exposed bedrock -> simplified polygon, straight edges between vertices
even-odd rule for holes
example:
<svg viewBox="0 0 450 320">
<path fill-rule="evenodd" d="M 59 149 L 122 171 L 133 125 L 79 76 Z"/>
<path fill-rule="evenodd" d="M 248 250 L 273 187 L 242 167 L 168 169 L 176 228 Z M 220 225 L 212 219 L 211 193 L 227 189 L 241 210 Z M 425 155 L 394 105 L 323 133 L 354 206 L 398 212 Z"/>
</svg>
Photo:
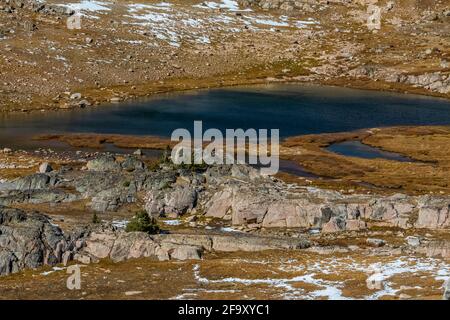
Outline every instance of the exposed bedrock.
<svg viewBox="0 0 450 320">
<path fill-rule="evenodd" d="M 276 249 L 294 250 L 306 248 L 310 246 L 309 240 L 299 238 L 291 239 L 255 236 L 244 234 L 228 234 L 224 235 L 220 234 L 168 234 L 150 235 L 140 232 L 133 232 L 129 233 L 110 229 L 104 229 L 92 232 L 89 236 L 82 240 L 81 248 L 74 256 L 75 259 L 84 263 L 95 262 L 105 258 L 109 258 L 116 262 L 134 258 L 147 257 L 159 260 L 167 260 L 174 259 L 179 260 L 196 259 L 200 259 L 205 251 L 231 252 L 238 251 L 249 251 L 253 252 L 258 251 Z"/>
<path fill-rule="evenodd" d="M 65 235 L 46 215 L 5 207 L 23 203 L 56 203 L 87 199 L 87 210 L 111 211 L 120 209 L 123 204 L 139 201 L 151 216 L 158 217 L 176 217 L 187 215 L 198 218 L 204 217 L 227 221 L 236 226 L 244 226 L 251 229 L 292 228 L 321 230 L 324 234 L 345 231 L 360 231 L 376 226 L 410 229 L 417 228 L 423 229 L 448 230 L 450 223 L 449 212 L 450 198 L 445 196 L 412 196 L 397 194 L 391 196 L 369 195 L 344 195 L 339 192 L 299 186 L 285 183 L 274 178 L 260 175 L 258 170 L 244 165 L 224 166 L 215 166 L 196 171 L 166 165 L 152 172 L 137 158 L 128 158 L 120 162 L 112 157 L 107 157 L 90 161 L 84 170 L 63 168 L 49 172 L 35 174 L 2 183 L 0 192 L 0 229 L 0 275 L 9 274 L 23 269 L 68 262 L 73 259 L 86 263 L 108 258 L 117 261 L 141 257 L 149 257 L 160 260 L 175 259 L 199 259 L 205 251 L 255 251 L 271 249 L 301 249 L 309 246 L 310 242 L 302 238 L 278 238 L 242 233 L 169 234 L 153 235 L 136 232 L 127 233 L 110 226 L 87 227 Z M 448 241 L 423 241 L 419 238 L 406 239 L 409 250 L 429 256 L 450 257 Z"/>
<path fill-rule="evenodd" d="M 0 205 L 10 205 L 16 203 L 51 203 L 70 202 L 85 199 L 90 200 L 88 205 L 90 209 L 101 212 L 118 210 L 122 205 L 135 202 L 140 191 L 161 187 L 175 183 L 177 171 L 150 171 L 146 169 L 145 165 L 138 157 L 128 156 L 121 163 L 112 156 L 101 156 L 87 162 L 86 170 L 71 170 L 71 168 L 65 168 L 47 173 L 38 173 L 20 178 L 0 185 Z"/>
<path fill-rule="evenodd" d="M 25 269 L 32 269 L 47 265 L 51 266 L 61 263 L 65 264 L 72 260 L 84 263 L 97 262 L 102 259 L 108 258 L 116 262 L 134 258 L 152 258 L 156 260 L 181 260 L 200 259 L 205 251 L 231 252 L 236 251 L 258 251 L 274 249 L 280 249 L 291 250 L 307 248 L 310 244 L 308 240 L 301 238 L 286 239 L 282 238 L 256 236 L 244 234 L 165 234 L 151 235 L 141 232 L 126 232 L 109 225 L 81 227 L 70 233 L 64 234 L 59 227 L 53 224 L 47 216 L 37 213 L 27 213 L 21 210 L 10 208 L 0 207 L 0 275 L 7 275 Z"/>
<path fill-rule="evenodd" d="M 450 198 L 434 196 L 412 196 L 397 194 L 390 196 L 368 195 L 344 195 L 338 192 L 290 185 L 269 177 L 259 176 L 257 170 L 244 166 L 234 166 L 230 168 L 211 167 L 204 174 L 207 183 L 199 184 L 197 178 L 195 183 L 190 183 L 189 177 L 185 177 L 183 186 L 149 191 L 146 204 L 147 211 L 153 215 L 158 214 L 165 215 L 173 213 L 179 215 L 188 212 L 203 213 L 208 217 L 229 220 L 235 225 L 249 225 L 270 228 L 320 228 L 324 232 L 351 231 L 364 229 L 373 225 L 386 227 L 444 229 L 450 226 L 449 208 Z"/>
<path fill-rule="evenodd" d="M 49 222 L 48 218 L 43 215 L 35 213 L 27 214 L 21 210 L 9 208 L 0 207 L 0 275 L 6 275 L 27 268 L 36 268 L 45 265 L 54 265 L 62 262 L 63 253 L 70 249 L 70 239 L 66 238 L 58 227 L 53 225 Z"/>
<path fill-rule="evenodd" d="M 162 216 L 175 218 L 187 214 L 203 215 L 217 219 L 230 220 L 233 225 L 250 225 L 254 227 L 275 228 L 311 228 L 320 229 L 324 232 L 334 232 L 348 230 L 359 230 L 376 226 L 397 227 L 405 229 L 412 228 L 448 229 L 450 225 L 450 197 L 433 195 L 421 196 L 412 196 L 401 194 L 388 196 L 360 194 L 344 195 L 339 192 L 299 186 L 285 183 L 274 178 L 260 175 L 258 170 L 244 165 L 222 166 L 215 166 L 195 171 L 167 165 L 153 171 L 149 170 L 139 158 L 131 156 L 120 162 L 111 156 L 103 156 L 88 162 L 85 170 L 70 170 L 65 168 L 47 173 L 38 173 L 7 182 L 0 186 L 0 205 L 9 206 L 16 203 L 53 203 L 68 202 L 87 199 L 87 209 L 105 212 L 118 210 L 126 203 L 142 203 L 145 210 L 154 217 Z"/>
</svg>

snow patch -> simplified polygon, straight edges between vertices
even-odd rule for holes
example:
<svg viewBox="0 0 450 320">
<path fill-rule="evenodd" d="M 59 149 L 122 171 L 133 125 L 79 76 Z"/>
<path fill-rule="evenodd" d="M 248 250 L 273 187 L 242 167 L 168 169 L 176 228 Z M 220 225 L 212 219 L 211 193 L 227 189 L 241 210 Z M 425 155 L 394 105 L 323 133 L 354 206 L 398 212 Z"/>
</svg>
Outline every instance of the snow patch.
<svg viewBox="0 0 450 320">
<path fill-rule="evenodd" d="M 181 225 L 181 221 L 179 220 L 164 220 L 163 223 L 170 226 L 176 226 Z"/>
<path fill-rule="evenodd" d="M 129 222 L 128 220 L 113 220 L 112 222 L 112 226 L 113 226 L 119 229 L 125 229 Z"/>
<path fill-rule="evenodd" d="M 193 5 L 193 7 L 203 9 L 224 9 L 235 12 L 238 11 L 253 11 L 249 8 L 244 9 L 240 9 L 238 4 L 237 1 L 233 0 L 221 0 L 220 3 L 211 1 L 206 1 L 202 3 L 197 5 Z"/>
<path fill-rule="evenodd" d="M 78 3 L 70 3 L 58 4 L 56 5 L 66 7 L 68 8 L 75 11 L 76 12 L 80 12 L 80 14 L 86 17 L 94 18 L 94 19 L 98 18 L 97 16 L 93 15 L 87 15 L 82 11 L 87 12 L 93 12 L 98 13 L 102 11 L 111 11 L 111 8 L 108 7 L 109 3 L 95 0 L 92 1 L 88 0 L 83 0 Z"/>
<path fill-rule="evenodd" d="M 67 268 L 61 267 L 53 267 L 52 270 L 40 273 L 40 275 L 46 276 L 50 274 L 58 271 L 64 270 Z"/>
</svg>

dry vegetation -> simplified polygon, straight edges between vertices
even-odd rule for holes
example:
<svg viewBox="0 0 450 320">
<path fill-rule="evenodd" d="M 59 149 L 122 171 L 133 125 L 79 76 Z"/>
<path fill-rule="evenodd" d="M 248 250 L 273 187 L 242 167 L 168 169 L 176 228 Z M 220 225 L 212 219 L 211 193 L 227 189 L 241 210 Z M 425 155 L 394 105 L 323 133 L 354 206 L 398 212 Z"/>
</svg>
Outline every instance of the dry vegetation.
<svg viewBox="0 0 450 320">
<path fill-rule="evenodd" d="M 253 7 L 251 12 L 242 12 L 238 15 L 235 11 L 226 9 L 204 9 L 197 7 L 202 1 L 168 1 L 173 5 L 169 8 L 158 7 L 159 1 L 105 1 L 100 4 L 107 9 L 83 12 L 82 29 L 69 31 L 66 26 L 66 17 L 34 13 L 27 10 L 17 10 L 12 13 L 0 12 L 0 42 L 3 49 L 0 55 L 0 111 L 35 111 L 45 109 L 67 109 L 79 107 L 70 98 L 71 93 L 77 92 L 92 105 L 109 102 L 111 98 L 122 100 L 163 92 L 275 81 L 305 81 L 379 90 L 393 90 L 448 97 L 448 93 L 441 93 L 418 86 L 395 82 L 387 82 L 386 77 L 393 74 L 422 74 L 428 72 L 439 72 L 448 76 L 450 68 L 441 62 L 450 58 L 449 27 L 447 15 L 433 21 L 426 18 L 428 10 L 440 13 L 447 9 L 446 4 L 426 1 L 396 1 L 393 9 L 383 13 L 382 29 L 376 33 L 370 32 L 366 27 L 367 5 L 361 5 L 362 1 L 343 4 L 332 2 L 326 5 L 320 1 L 311 12 L 296 10 L 288 12 L 281 10 L 265 11 Z M 350 72 L 359 67 L 367 67 L 375 74 L 355 75 Z M 309 20 L 317 23 L 296 27 L 296 22 Z M 46 3 L 70 4 L 76 1 L 63 0 Z M 35 25 L 33 32 L 24 28 L 24 23 Z M 156 16 L 156 22 L 145 16 L 150 13 Z M 384 8 L 389 1 L 383 0 L 377 3 Z M 135 9 L 134 4 L 144 4 L 142 8 Z M 430 54 L 423 53 L 428 49 L 432 50 Z M 152 10 L 144 6 L 153 5 Z"/>
<path fill-rule="evenodd" d="M 414 194 L 435 193 L 450 194 L 450 149 L 450 127 L 440 126 L 424 126 L 418 127 L 375 128 L 353 132 L 326 134 L 308 135 L 288 138 L 281 143 L 280 154 L 281 159 L 297 161 L 304 169 L 322 178 L 302 178 L 281 172 L 276 176 L 285 181 L 346 191 L 351 190 L 355 191 L 385 193 L 404 192 Z M 54 140 L 60 141 L 77 148 L 92 148 L 101 150 L 106 143 L 111 143 L 120 148 L 136 149 L 134 148 L 164 149 L 168 146 L 173 146 L 175 143 L 166 138 L 146 136 L 110 135 L 104 134 L 61 134 L 57 135 L 43 135 L 33 138 L 45 141 Z M 365 144 L 387 151 L 395 152 L 407 156 L 414 161 L 404 162 L 382 159 L 366 159 L 355 157 L 343 156 L 327 150 L 326 147 L 334 143 L 353 140 L 360 141 Z M 2 176 L 10 176 L 9 172 L 16 172 L 16 176 L 20 175 L 21 170 L 9 169 L 1 169 Z M 33 167 L 22 169 L 23 175 L 36 168 L 36 159 Z M 14 161 L 11 155 L 9 160 Z"/>
<path fill-rule="evenodd" d="M 390 192 L 429 193 L 450 193 L 449 178 L 450 158 L 446 152 L 449 148 L 450 127 L 397 127 L 395 128 L 377 128 L 349 133 L 310 135 L 289 138 L 284 141 L 280 152 L 282 157 L 299 162 L 304 168 L 318 175 L 335 178 L 343 185 L 353 182 L 365 182 Z M 326 150 L 325 147 L 336 142 L 348 141 L 350 140 L 358 140 L 366 144 L 378 147 L 384 150 L 400 153 L 413 159 L 418 162 L 403 162 L 380 159 L 366 159 L 342 156 Z M 318 182 L 327 185 L 326 181 Z"/>
<path fill-rule="evenodd" d="M 38 135 L 32 139 L 48 141 L 55 140 L 63 142 L 73 147 L 80 148 L 88 148 L 101 149 L 105 143 L 111 143 L 120 148 L 134 148 L 157 149 L 164 149 L 168 146 L 172 146 L 175 144 L 166 138 L 147 136 L 136 136 L 112 134 L 53 134 L 49 135 Z"/>
<path fill-rule="evenodd" d="M 52 299 L 174 299 L 178 298 L 193 299 L 292 299 L 365 298 L 378 294 L 380 299 L 439 299 L 442 294 L 442 280 L 435 279 L 436 273 L 446 264 L 430 259 L 413 259 L 403 256 L 385 256 L 354 253 L 336 253 L 332 255 L 324 255 L 302 252 L 293 252 L 268 251 L 259 253 L 250 253 L 209 254 L 204 260 L 197 262 L 160 262 L 147 259 L 140 259 L 119 263 L 114 263 L 107 261 L 82 267 L 82 289 L 70 291 L 65 287 L 68 275 L 64 269 L 47 274 L 43 272 L 52 270 L 27 271 L 4 278 L 0 283 L 1 298 Z M 386 267 L 386 279 L 386 284 L 394 291 L 387 294 L 388 287 L 381 289 L 369 289 L 366 282 L 371 267 L 380 263 Z M 429 270 L 416 272 L 415 268 L 420 263 L 430 265 Z M 397 274 L 398 261 L 402 261 L 401 268 L 411 270 Z"/>
</svg>

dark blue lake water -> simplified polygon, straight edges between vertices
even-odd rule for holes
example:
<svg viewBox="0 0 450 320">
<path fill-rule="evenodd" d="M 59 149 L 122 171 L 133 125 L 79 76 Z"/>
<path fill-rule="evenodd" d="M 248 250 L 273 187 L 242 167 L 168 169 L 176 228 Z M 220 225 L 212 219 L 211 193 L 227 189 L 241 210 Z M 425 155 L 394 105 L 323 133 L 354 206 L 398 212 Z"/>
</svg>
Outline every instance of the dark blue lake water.
<svg viewBox="0 0 450 320">
<path fill-rule="evenodd" d="M 410 158 L 400 154 L 392 152 L 385 151 L 378 148 L 373 147 L 364 144 L 359 141 L 345 141 L 330 145 L 327 150 L 346 156 L 357 157 L 368 159 L 383 158 L 383 159 L 392 160 L 403 162 L 413 162 L 414 160 Z"/>
<path fill-rule="evenodd" d="M 203 120 L 203 129 L 216 128 L 223 130 L 227 128 L 256 128 L 279 129 L 281 137 L 305 134 L 346 131 L 371 127 L 401 125 L 427 125 L 450 124 L 450 101 L 446 100 L 415 95 L 410 95 L 322 86 L 306 86 L 294 84 L 280 84 L 192 91 L 181 93 L 159 95 L 149 99 L 123 103 L 116 105 L 42 114 L 0 116 L 0 146 L 26 147 L 33 143 L 28 136 L 43 133 L 70 132 L 115 133 L 137 135 L 149 135 L 170 136 L 175 128 L 192 128 L 194 120 Z"/>
</svg>

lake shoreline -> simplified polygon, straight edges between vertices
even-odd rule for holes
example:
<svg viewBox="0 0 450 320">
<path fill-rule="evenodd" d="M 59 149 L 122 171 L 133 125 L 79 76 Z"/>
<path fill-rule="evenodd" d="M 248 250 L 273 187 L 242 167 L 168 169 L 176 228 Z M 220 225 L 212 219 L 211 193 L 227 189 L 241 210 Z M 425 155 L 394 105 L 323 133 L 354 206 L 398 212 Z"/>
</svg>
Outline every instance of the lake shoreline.
<svg viewBox="0 0 450 320">
<path fill-rule="evenodd" d="M 280 143 L 280 158 L 286 170 L 281 170 L 276 176 L 281 180 L 305 186 L 312 186 L 344 192 L 367 192 L 376 194 L 392 194 L 399 192 L 415 195 L 433 193 L 450 194 L 450 189 L 445 182 L 450 178 L 447 169 L 450 165 L 450 160 L 443 151 L 450 138 L 450 126 L 401 126 L 393 127 L 364 129 L 348 132 L 316 134 L 288 137 Z M 75 153 L 92 155 L 108 153 L 116 154 L 121 157 L 140 149 L 142 153 L 152 155 L 154 158 L 166 148 L 175 144 L 169 138 L 164 139 L 152 137 L 124 135 L 79 134 L 41 136 L 43 144 L 47 141 L 57 141 L 67 146 L 58 150 L 51 150 L 49 161 L 58 154 Z M 401 155 L 413 161 L 397 161 L 393 159 L 354 157 L 331 152 L 328 146 L 346 141 L 359 141 L 365 145 L 384 151 Z M 34 154 L 32 150 L 23 154 L 14 149 L 12 153 L 6 155 L 11 159 L 27 157 Z M 425 148 L 411 149 L 411 145 L 422 139 L 430 141 Z M 17 174 L 11 175 L 16 177 L 22 175 L 21 170 L 17 170 Z M 39 148 L 47 154 L 51 148 Z M 15 170 L 0 170 L 0 178 L 3 173 Z M 421 179 L 425 175 L 429 175 L 428 179 Z"/>
<path fill-rule="evenodd" d="M 64 107 L 46 107 L 44 104 L 51 101 L 41 101 L 42 106 L 29 104 L 30 109 L 17 106 L 7 110 L 0 110 L 0 115 L 34 113 L 82 110 L 85 108 L 107 108 L 112 105 L 123 103 L 137 102 L 147 98 L 158 97 L 158 95 L 182 93 L 192 91 L 216 89 L 222 89 L 260 85 L 287 84 L 295 84 L 305 86 L 321 86 L 362 90 L 410 95 L 415 95 L 434 98 L 439 98 L 450 101 L 450 96 L 447 94 L 442 94 L 419 88 L 377 81 L 364 81 L 351 79 L 313 80 L 307 80 L 308 76 L 301 75 L 296 77 L 279 79 L 273 78 L 259 78 L 232 80 L 225 78 L 198 80 L 191 83 L 193 79 L 170 82 L 163 85 L 151 83 L 131 87 L 127 86 L 123 87 L 106 87 L 101 90 L 87 88 L 83 90 L 79 90 L 83 96 L 87 95 L 90 97 L 89 106 L 65 105 Z M 117 101 L 112 102 L 113 97 L 105 96 L 104 91 L 113 91 L 118 89 L 125 94 Z M 235 78 L 236 74 L 229 77 Z M 302 77 L 305 80 L 297 80 Z"/>
</svg>

